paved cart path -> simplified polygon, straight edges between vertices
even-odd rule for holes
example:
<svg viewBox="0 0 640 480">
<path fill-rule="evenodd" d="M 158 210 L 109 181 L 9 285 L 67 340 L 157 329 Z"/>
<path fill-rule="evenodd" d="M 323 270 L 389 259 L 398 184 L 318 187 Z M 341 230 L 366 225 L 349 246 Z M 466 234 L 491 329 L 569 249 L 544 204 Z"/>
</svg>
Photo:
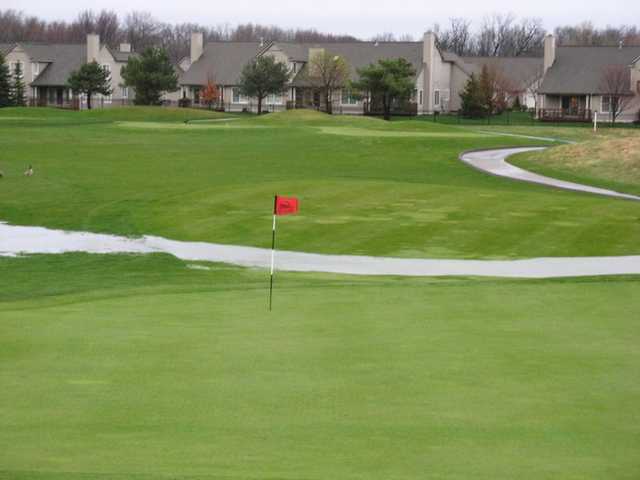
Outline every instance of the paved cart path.
<svg viewBox="0 0 640 480">
<path fill-rule="evenodd" d="M 474 260 L 412 259 L 339 255 L 327 255 L 297 252 L 278 251 L 276 255 L 277 269 L 282 271 L 319 272 L 361 275 L 430 276 L 475 276 L 541 278 L 630 274 L 640 274 L 640 256 L 541 258 L 517 260 Z M 270 251 L 266 249 L 199 242 L 189 242 L 170 240 L 154 236 L 136 238 L 81 232 L 69 232 L 38 227 L 14 226 L 0 223 L 0 255 L 10 256 L 25 254 L 58 254 L 68 252 L 84 252 L 97 254 L 116 253 L 167 253 L 188 261 L 201 261 L 222 262 L 247 267 L 268 268 L 270 260 Z"/>
<path fill-rule="evenodd" d="M 552 187 L 569 190 L 601 195 L 632 200 L 640 200 L 640 196 L 622 193 L 611 190 L 560 180 L 534 173 L 507 163 L 506 158 L 514 154 L 532 151 L 544 150 L 547 147 L 518 147 L 520 148 L 497 149 L 466 152 L 460 155 L 460 159 L 464 162 L 484 172 L 499 176 L 506 177 L 516 180 L 540 184 Z"/>
<path fill-rule="evenodd" d="M 285 251 L 278 251 L 276 255 L 277 268 L 282 271 L 319 272 L 361 275 L 426 276 L 472 276 L 542 278 L 634 274 L 640 274 L 640 255 L 609 257 L 561 257 L 508 260 L 413 259 L 346 255 L 330 255 Z M 68 252 L 84 252 L 97 254 L 116 253 L 166 253 L 187 261 L 200 261 L 221 262 L 247 267 L 268 268 L 270 261 L 270 250 L 258 248 L 210 243 L 177 241 L 154 236 L 135 238 L 84 232 L 70 232 L 39 227 L 17 226 L 0 223 L 0 256 L 12 256 L 24 254 L 56 254 Z M 474 167 L 492 174 L 572 190 L 628 199 L 640 200 L 637 196 L 557 180 L 534 174 L 508 164 L 504 159 L 510 155 L 539 148 L 513 148 L 507 149 L 470 152 L 461 155 L 461 159 Z"/>
</svg>

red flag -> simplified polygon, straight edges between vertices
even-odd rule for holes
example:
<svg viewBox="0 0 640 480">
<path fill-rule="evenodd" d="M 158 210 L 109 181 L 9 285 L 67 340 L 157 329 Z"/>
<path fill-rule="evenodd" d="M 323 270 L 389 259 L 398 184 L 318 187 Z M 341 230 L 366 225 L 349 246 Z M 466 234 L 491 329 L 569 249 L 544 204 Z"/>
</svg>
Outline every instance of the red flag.
<svg viewBox="0 0 640 480">
<path fill-rule="evenodd" d="M 299 207 L 299 203 L 298 198 L 294 197 L 289 197 L 275 196 L 274 215 L 285 215 L 294 214 L 298 212 Z"/>
</svg>

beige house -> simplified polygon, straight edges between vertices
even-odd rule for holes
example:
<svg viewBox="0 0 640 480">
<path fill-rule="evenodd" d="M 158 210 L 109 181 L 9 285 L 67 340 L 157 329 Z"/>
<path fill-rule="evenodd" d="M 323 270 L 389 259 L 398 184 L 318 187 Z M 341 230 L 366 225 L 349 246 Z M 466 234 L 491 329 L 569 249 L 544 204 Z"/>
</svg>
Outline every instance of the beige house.
<svg viewBox="0 0 640 480">
<path fill-rule="evenodd" d="M 614 99 L 610 83 L 607 79 L 607 71 L 619 69 L 623 74 L 619 87 L 629 101 L 617 120 L 623 122 L 639 121 L 640 101 L 640 46 L 577 46 L 557 47 L 554 36 L 550 35 L 545 38 L 544 59 L 544 77 L 539 90 L 540 98 L 539 102 L 540 108 L 538 114 L 540 118 L 551 120 L 581 121 L 590 120 L 597 114 L 599 119 L 606 121 L 611 119 Z"/>
<path fill-rule="evenodd" d="M 242 67 L 258 56 L 268 55 L 287 65 L 290 75 L 290 82 L 281 94 L 269 96 L 264 104 L 266 111 L 276 111 L 295 106 L 323 108 L 319 93 L 309 82 L 305 73 L 309 61 L 316 53 L 325 52 L 344 57 L 350 65 L 352 79 L 357 75 L 357 70 L 381 59 L 404 58 L 412 64 L 416 73 L 414 77 L 415 87 L 410 103 L 412 108 L 406 112 L 420 115 L 441 112 L 457 111 L 460 107 L 460 94 L 472 73 L 479 74 L 484 64 L 501 70 L 514 86 L 514 95 L 522 96 L 521 103 L 534 107 L 536 98 L 528 91 L 528 85 L 540 81 L 543 59 L 526 57 L 493 59 L 468 57 L 463 58 L 449 52 L 442 51 L 436 46 L 436 35 L 428 31 L 421 42 L 373 42 L 305 43 L 275 42 L 267 44 L 260 43 L 224 42 L 204 43 L 202 33 L 192 33 L 190 58 L 180 63 L 185 72 L 181 78 L 181 97 L 196 104 L 200 103 L 199 90 L 210 81 L 216 82 L 222 94 L 219 106 L 229 111 L 256 111 L 257 100 L 241 96 L 238 84 Z M 333 92 L 333 113 L 362 114 L 371 108 L 367 99 L 355 99 L 346 87 Z"/>
<path fill-rule="evenodd" d="M 12 73 L 17 63 L 21 64 L 25 83 L 27 100 L 30 105 L 72 106 L 75 101 L 75 106 L 86 109 L 86 98 L 82 97 L 75 99 L 67 84 L 70 74 L 84 63 L 96 61 L 111 73 L 112 94 L 108 96 L 97 95 L 93 100 L 94 107 L 106 107 L 128 103 L 133 94 L 123 83 L 120 73 L 132 53 L 130 45 L 122 43 L 117 51 L 100 44 L 99 35 L 89 34 L 85 44 L 64 44 L 20 43 L 0 45 Z"/>
</svg>

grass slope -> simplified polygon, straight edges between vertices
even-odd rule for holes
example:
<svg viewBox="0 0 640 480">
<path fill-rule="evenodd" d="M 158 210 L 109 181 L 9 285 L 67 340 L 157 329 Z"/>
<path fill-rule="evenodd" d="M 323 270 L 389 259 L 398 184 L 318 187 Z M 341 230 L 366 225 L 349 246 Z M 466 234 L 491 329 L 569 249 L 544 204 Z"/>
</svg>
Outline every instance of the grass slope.
<svg viewBox="0 0 640 480">
<path fill-rule="evenodd" d="M 270 211 L 273 193 L 292 194 L 301 197 L 302 214 L 282 220 L 280 248 L 303 251 L 416 257 L 501 258 L 544 256 L 639 254 L 637 239 L 640 235 L 640 205 L 504 180 L 471 169 L 457 160 L 458 154 L 467 149 L 539 143 L 528 139 L 483 134 L 463 128 L 416 121 L 385 122 L 368 118 L 331 117 L 314 112 L 288 112 L 259 118 L 240 116 L 237 120 L 184 125 L 183 117 L 225 118 L 214 112 L 164 109 L 128 109 L 77 113 L 35 109 L 4 109 L 0 114 L 0 168 L 7 174 L 0 184 L 0 219 L 20 224 L 131 235 L 154 234 L 182 240 L 198 240 L 268 247 L 270 242 Z M 34 164 L 36 177 L 24 178 L 21 174 L 27 164 Z"/>
<path fill-rule="evenodd" d="M 0 298 L 0 478 L 16 480 L 235 479 L 401 479 L 430 478 L 463 479 L 635 479 L 640 471 L 640 428 L 636 412 L 640 399 L 640 328 L 635 315 L 640 309 L 640 282 L 632 277 L 552 281 L 433 280 L 278 274 L 274 313 L 266 313 L 267 285 L 264 272 L 212 266 L 210 270 L 194 270 L 168 256 L 94 256 L 76 255 L 0 259 L 0 275 L 5 279 Z"/>
<path fill-rule="evenodd" d="M 542 152 L 528 153 L 514 157 L 514 163 L 530 170 L 559 178 L 610 188 L 628 193 L 640 194 L 640 132 L 621 136 L 598 136 L 587 141 L 576 145 L 567 145 Z"/>
</svg>

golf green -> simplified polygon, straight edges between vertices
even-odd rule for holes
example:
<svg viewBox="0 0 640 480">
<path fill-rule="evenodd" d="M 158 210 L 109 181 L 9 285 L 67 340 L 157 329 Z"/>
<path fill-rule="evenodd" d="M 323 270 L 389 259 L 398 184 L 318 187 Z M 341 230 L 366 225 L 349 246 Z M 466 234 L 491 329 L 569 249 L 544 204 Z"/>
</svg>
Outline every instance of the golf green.
<svg viewBox="0 0 640 480">
<path fill-rule="evenodd" d="M 276 278 L 275 311 L 267 312 L 267 277 L 264 272 L 200 264 L 197 270 L 167 256 L 105 256 L 76 254 L 0 260 L 0 274 L 12 280 L 0 293 L 0 413 L 0 479 L 203 479 L 248 478 L 281 479 L 497 478 L 634 479 L 640 470 L 637 406 L 640 401 L 640 325 L 640 284 L 636 277 L 554 281 L 428 280 L 383 278 L 372 279 L 284 273 Z"/>
</svg>

